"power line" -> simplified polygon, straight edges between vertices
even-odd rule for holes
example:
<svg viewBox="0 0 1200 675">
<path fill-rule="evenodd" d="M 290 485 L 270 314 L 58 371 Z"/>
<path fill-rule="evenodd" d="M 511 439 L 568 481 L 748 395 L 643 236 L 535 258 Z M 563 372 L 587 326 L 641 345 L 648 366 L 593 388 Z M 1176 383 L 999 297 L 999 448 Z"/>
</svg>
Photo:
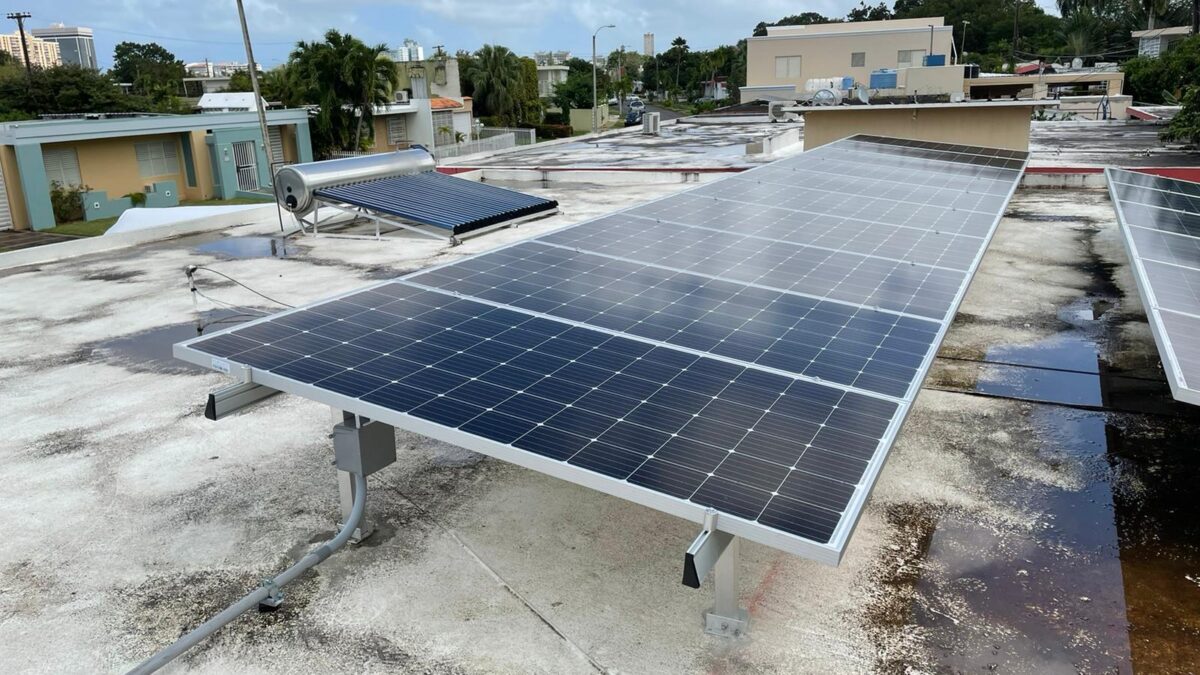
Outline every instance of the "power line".
<svg viewBox="0 0 1200 675">
<path fill-rule="evenodd" d="M 106 28 L 102 28 L 106 32 L 115 33 L 145 38 L 206 44 L 233 45 L 242 45 L 242 41 L 208 40 L 182 37 L 157 35 Z M 268 42 L 259 41 L 258 45 L 263 46 L 294 45 L 296 41 Z"/>
</svg>

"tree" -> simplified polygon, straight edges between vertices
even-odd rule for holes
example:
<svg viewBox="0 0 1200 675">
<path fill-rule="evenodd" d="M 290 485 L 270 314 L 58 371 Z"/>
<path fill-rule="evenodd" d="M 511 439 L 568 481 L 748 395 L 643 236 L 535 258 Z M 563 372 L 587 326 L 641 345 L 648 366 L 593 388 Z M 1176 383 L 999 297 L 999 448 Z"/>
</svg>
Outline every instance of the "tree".
<svg viewBox="0 0 1200 675">
<path fill-rule="evenodd" d="M 294 68 L 287 62 L 263 73 L 260 77 L 260 91 L 263 98 L 272 103 L 278 102 L 285 107 L 290 108 L 302 106 L 305 102 L 300 94 L 300 88 L 295 81 Z"/>
<path fill-rule="evenodd" d="M 399 75 L 394 63 L 385 55 L 386 44 L 369 47 L 353 36 L 332 29 L 326 32 L 323 42 L 299 42 L 290 55 L 287 69 L 280 77 L 280 82 L 295 99 L 319 107 L 312 126 L 314 150 L 323 155 L 334 149 L 359 150 L 363 146 L 364 132 L 370 133 L 374 105 L 384 104 L 391 100 L 391 93 L 399 82 Z"/>
<path fill-rule="evenodd" d="M 124 94 L 109 76 L 90 69 L 72 65 L 47 68 L 35 68 L 28 76 L 23 68 L 12 64 L 0 67 L 0 115 L 9 119 L 32 118 L 39 114 L 61 114 L 131 112 L 184 112 L 173 104 L 173 99 L 157 105 L 144 96 Z"/>
<path fill-rule="evenodd" d="M 229 84 L 225 87 L 224 91 L 229 92 L 253 92 L 253 87 L 248 70 L 237 70 L 230 77 Z"/>
<path fill-rule="evenodd" d="M 1180 141 L 1195 145 L 1200 144 L 1200 86 L 1190 86 L 1183 97 L 1181 108 L 1162 135 L 1163 139 L 1169 141 Z"/>
<path fill-rule="evenodd" d="M 556 85 L 553 97 L 554 104 L 565 112 L 571 109 L 591 109 L 593 99 L 591 73 L 585 76 L 578 72 L 569 72 L 566 80 Z"/>
<path fill-rule="evenodd" d="M 521 57 L 518 60 L 519 71 L 519 81 L 516 94 L 516 101 L 517 119 L 518 123 L 537 124 L 542 122 L 543 106 L 539 94 L 538 84 L 537 65 L 533 58 Z"/>
<path fill-rule="evenodd" d="M 456 59 L 458 64 L 460 77 L 460 92 L 465 97 L 474 97 L 474 84 L 470 77 L 470 73 L 474 67 L 475 59 L 474 55 L 467 51 L 463 50 L 456 51 Z"/>
<path fill-rule="evenodd" d="M 1126 76 L 1126 88 L 1136 102 L 1161 103 L 1171 99 L 1183 99 L 1189 87 L 1200 87 L 1200 36 L 1192 36 L 1178 43 L 1171 49 L 1157 58 L 1140 57 L 1129 60 L 1122 66 Z"/>
<path fill-rule="evenodd" d="M 810 25 L 828 23 L 840 23 L 842 19 L 830 18 L 815 12 L 804 12 L 798 15 L 787 16 L 773 23 L 760 22 L 755 28 L 752 35 L 758 37 L 767 35 L 767 27 L 772 26 Z"/>
<path fill-rule="evenodd" d="M 133 93 L 147 96 L 156 101 L 160 101 L 174 96 L 180 89 L 185 72 L 183 62 L 172 53 L 156 43 L 136 43 L 127 41 L 117 44 L 114 50 L 114 63 L 109 73 L 118 83 L 131 83 Z"/>
<path fill-rule="evenodd" d="M 887 20 L 894 18 L 893 12 L 883 1 L 876 5 L 870 6 L 866 4 L 865 0 L 860 0 L 860 4 L 856 7 L 851 9 L 847 16 L 847 20 L 851 22 Z"/>
<path fill-rule="evenodd" d="M 517 118 L 518 90 L 520 86 L 520 65 L 516 56 L 507 48 L 502 46 L 485 44 L 475 54 L 475 60 L 468 75 L 474 86 L 474 104 L 488 115 L 499 118 L 502 124 L 512 124 Z"/>
</svg>

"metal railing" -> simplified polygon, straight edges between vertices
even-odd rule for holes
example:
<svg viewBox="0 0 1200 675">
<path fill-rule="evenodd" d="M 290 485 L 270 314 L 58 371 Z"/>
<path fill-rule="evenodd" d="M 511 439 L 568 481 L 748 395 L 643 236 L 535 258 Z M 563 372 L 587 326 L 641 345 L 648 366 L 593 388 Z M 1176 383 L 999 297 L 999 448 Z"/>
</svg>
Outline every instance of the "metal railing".
<svg viewBox="0 0 1200 675">
<path fill-rule="evenodd" d="M 505 133 L 489 137 L 457 144 L 439 146 L 433 149 L 434 158 L 438 160 L 512 148 L 518 145 L 516 135 L 512 133 Z"/>
<path fill-rule="evenodd" d="M 515 135 L 515 143 L 517 146 L 534 145 L 537 141 L 535 129 L 529 129 L 502 127 L 486 127 L 480 130 L 479 135 L 480 140 L 494 137 L 509 133 Z"/>
</svg>

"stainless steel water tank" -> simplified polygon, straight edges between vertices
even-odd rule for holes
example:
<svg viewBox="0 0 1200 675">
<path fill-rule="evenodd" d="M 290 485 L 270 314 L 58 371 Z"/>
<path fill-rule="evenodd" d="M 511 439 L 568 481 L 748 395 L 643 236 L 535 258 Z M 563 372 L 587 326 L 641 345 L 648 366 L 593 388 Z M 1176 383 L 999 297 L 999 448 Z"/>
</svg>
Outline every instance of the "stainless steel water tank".
<svg viewBox="0 0 1200 675">
<path fill-rule="evenodd" d="M 431 154 L 422 148 L 409 149 L 363 156 L 328 160 L 285 166 L 276 173 L 274 182 L 276 199 L 285 210 L 302 215 L 315 208 L 314 192 L 322 188 L 400 175 L 407 175 L 433 170 L 436 164 Z"/>
</svg>

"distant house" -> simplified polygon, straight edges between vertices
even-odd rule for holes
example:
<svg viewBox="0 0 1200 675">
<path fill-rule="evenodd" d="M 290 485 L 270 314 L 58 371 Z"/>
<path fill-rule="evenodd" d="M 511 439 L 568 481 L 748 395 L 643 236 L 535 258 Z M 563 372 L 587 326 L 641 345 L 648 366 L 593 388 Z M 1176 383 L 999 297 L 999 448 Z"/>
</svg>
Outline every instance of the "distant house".
<svg viewBox="0 0 1200 675">
<path fill-rule="evenodd" d="M 534 53 L 534 59 L 537 66 L 538 85 L 539 97 L 545 99 L 553 98 L 557 85 L 566 81 L 570 69 L 565 63 L 572 57 L 569 51 L 543 51 Z"/>
<path fill-rule="evenodd" d="M 253 92 L 224 92 L 220 93 L 204 93 L 195 107 L 202 113 L 223 112 L 238 112 L 257 111 Z M 266 100 L 262 99 L 264 110 L 268 105 Z"/>
<path fill-rule="evenodd" d="M 716 101 L 722 100 L 728 98 L 728 91 L 727 78 L 724 76 L 716 76 L 713 80 L 703 81 L 703 98 L 710 99 Z"/>
<path fill-rule="evenodd" d="M 84 212 L 87 220 L 116 216 L 131 205 L 130 193 L 145 193 L 147 206 L 174 206 L 181 200 L 229 199 L 241 195 L 261 194 L 262 187 L 270 184 L 272 165 L 312 161 L 308 114 L 306 110 L 274 110 L 266 112 L 270 145 L 264 145 L 256 112 L 231 112 L 185 115 L 124 116 L 91 116 L 69 119 L 12 122 L 0 124 L 0 228 L 10 225 L 16 229 L 48 229 L 56 224 L 50 196 L 51 183 L 84 187 Z"/>
<path fill-rule="evenodd" d="M 747 37 L 746 85 L 740 88 L 740 101 L 745 102 L 756 100 L 793 100 L 809 79 L 851 77 L 858 82 L 868 83 L 872 72 L 881 69 L 898 69 L 920 67 L 928 56 L 948 55 L 952 47 L 952 27 L 946 25 L 943 16 L 908 19 L 767 27 L 766 35 Z"/>
<path fill-rule="evenodd" d="M 431 149 L 440 146 L 454 144 L 458 132 L 469 138 L 471 131 L 472 117 L 469 97 L 459 100 L 438 96 L 430 99 L 416 99 L 410 98 L 374 108 L 374 144 L 370 150 L 381 152 L 407 148 L 413 145 L 421 145 Z"/>
<path fill-rule="evenodd" d="M 1173 45 L 1191 34 L 1191 26 L 1180 26 L 1133 31 L 1131 35 L 1138 43 L 1138 50 L 1139 56 L 1145 56 L 1155 58 L 1169 50 Z"/>
</svg>

